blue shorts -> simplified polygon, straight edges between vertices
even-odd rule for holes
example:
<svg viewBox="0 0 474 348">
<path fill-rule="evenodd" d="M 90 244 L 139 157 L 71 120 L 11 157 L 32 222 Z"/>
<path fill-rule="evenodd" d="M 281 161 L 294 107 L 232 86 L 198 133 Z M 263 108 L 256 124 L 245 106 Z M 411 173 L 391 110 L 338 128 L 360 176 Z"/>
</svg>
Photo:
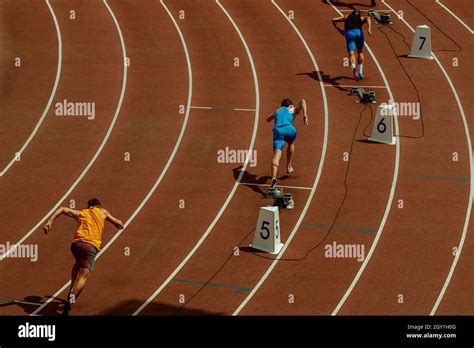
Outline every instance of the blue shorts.
<svg viewBox="0 0 474 348">
<path fill-rule="evenodd" d="M 296 137 L 296 128 L 290 125 L 286 125 L 288 126 L 278 127 L 273 129 L 273 150 L 281 150 L 284 148 L 285 142 L 291 145 L 294 141 Z"/>
<path fill-rule="evenodd" d="M 345 32 L 346 44 L 347 51 L 353 52 L 357 50 L 362 50 L 364 47 L 365 42 L 364 37 L 363 31 L 360 29 L 352 29 Z"/>
</svg>

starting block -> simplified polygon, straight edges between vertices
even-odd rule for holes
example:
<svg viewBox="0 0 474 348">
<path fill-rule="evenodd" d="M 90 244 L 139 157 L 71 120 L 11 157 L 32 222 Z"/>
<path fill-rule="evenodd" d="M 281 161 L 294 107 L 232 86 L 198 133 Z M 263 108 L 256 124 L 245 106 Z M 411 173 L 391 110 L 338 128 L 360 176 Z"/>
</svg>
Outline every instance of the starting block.
<svg viewBox="0 0 474 348">
<path fill-rule="evenodd" d="M 261 207 L 260 209 L 254 236 L 253 242 L 249 247 L 273 254 L 278 254 L 282 248 L 284 244 L 281 243 L 280 238 L 279 207 Z"/>
<path fill-rule="evenodd" d="M 392 24 L 390 14 L 389 12 L 381 12 L 377 11 L 374 9 L 370 9 L 368 13 L 369 17 L 372 18 L 378 22 L 379 24 L 386 25 Z"/>
<path fill-rule="evenodd" d="M 375 91 L 366 91 L 362 88 L 357 87 L 355 88 L 351 88 L 349 95 L 355 95 L 359 97 L 359 101 L 356 102 L 358 103 L 368 104 L 371 103 L 376 103 L 376 95 Z"/>
<path fill-rule="evenodd" d="M 283 189 L 281 188 L 269 188 L 266 194 L 266 198 L 269 198 L 274 200 L 273 205 L 278 207 L 282 209 L 292 209 L 294 208 L 294 204 L 293 195 L 290 193 L 284 193 Z"/>
<path fill-rule="evenodd" d="M 282 197 L 284 194 L 283 190 L 284 189 L 275 187 L 275 188 L 270 187 L 267 191 L 266 196 L 266 198 L 274 199 L 277 197 Z"/>
</svg>

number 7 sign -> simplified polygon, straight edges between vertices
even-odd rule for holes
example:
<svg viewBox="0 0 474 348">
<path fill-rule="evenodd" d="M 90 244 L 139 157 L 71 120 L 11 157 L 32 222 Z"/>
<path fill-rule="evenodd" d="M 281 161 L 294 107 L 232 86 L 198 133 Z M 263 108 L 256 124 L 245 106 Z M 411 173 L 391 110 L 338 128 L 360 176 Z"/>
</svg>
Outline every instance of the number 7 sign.
<svg viewBox="0 0 474 348">
<path fill-rule="evenodd" d="M 410 54 L 407 56 L 415 58 L 433 59 L 431 48 L 431 29 L 426 25 L 417 26 L 413 40 Z"/>
</svg>

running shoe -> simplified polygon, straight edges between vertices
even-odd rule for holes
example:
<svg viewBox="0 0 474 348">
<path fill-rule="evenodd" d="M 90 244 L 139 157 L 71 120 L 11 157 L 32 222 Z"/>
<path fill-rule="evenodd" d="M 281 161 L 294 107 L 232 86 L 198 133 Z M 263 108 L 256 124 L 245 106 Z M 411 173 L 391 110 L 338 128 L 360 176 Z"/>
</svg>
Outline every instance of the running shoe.
<svg viewBox="0 0 474 348">
<path fill-rule="evenodd" d="M 276 178 L 272 178 L 272 179 L 271 183 L 270 188 L 275 188 L 276 186 L 277 180 Z"/>
<path fill-rule="evenodd" d="M 359 76 L 356 68 L 354 68 L 352 69 L 353 75 L 355 80 L 358 81 L 360 80 L 360 77 Z"/>
</svg>

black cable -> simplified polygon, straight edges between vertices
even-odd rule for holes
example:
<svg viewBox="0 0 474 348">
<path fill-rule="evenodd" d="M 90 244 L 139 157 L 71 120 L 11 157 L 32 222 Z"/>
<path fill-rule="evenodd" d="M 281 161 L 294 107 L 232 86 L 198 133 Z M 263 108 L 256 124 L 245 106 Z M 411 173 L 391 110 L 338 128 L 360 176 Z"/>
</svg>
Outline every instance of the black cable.
<svg viewBox="0 0 474 348">
<path fill-rule="evenodd" d="M 372 123 L 373 119 L 373 111 L 371 105 L 369 104 L 366 104 L 366 108 L 368 106 L 370 111 L 371 117 L 369 121 L 363 131 L 363 135 L 366 137 L 371 137 L 371 135 L 366 133 L 367 128 L 369 128 Z M 365 107 L 363 111 L 366 109 Z"/>
<path fill-rule="evenodd" d="M 323 244 L 329 235 L 333 230 L 342 208 L 346 200 L 348 192 L 347 180 L 349 172 L 350 167 L 350 163 L 352 158 L 353 147 L 355 140 L 362 118 L 363 114 L 368 105 L 364 105 L 364 108 L 360 111 L 359 119 L 357 125 L 353 134 L 351 145 L 349 153 L 349 158 L 344 178 L 344 190 L 345 190 L 343 198 L 337 210 L 336 214 L 330 227 L 320 242 L 312 247 L 307 251 L 303 257 L 297 258 L 274 258 L 259 254 L 253 251 L 252 254 L 261 258 L 273 260 L 284 261 L 300 261 L 305 260 L 310 253 L 315 250 Z"/>
<path fill-rule="evenodd" d="M 440 29 L 438 25 L 436 24 L 429 18 L 423 12 L 410 2 L 410 0 L 407 0 L 408 4 L 412 7 L 418 12 L 434 26 L 446 37 L 457 46 L 458 49 L 454 50 L 453 49 L 449 49 L 435 50 L 437 51 L 458 52 L 462 51 L 462 48 L 454 39 L 441 29 Z"/>
<path fill-rule="evenodd" d="M 415 136 L 395 134 L 396 137 L 405 138 L 418 139 L 423 137 L 425 132 L 422 105 L 419 91 L 416 85 L 408 72 L 403 64 L 392 43 L 389 37 L 385 31 L 379 25 L 378 29 L 386 38 L 393 52 L 405 74 L 409 80 L 415 90 L 417 97 L 418 104 L 420 105 L 420 113 L 421 131 L 421 135 Z M 389 27 L 391 30 L 402 37 L 405 44 L 407 44 L 406 40 L 404 35 L 390 26 Z"/>
</svg>

